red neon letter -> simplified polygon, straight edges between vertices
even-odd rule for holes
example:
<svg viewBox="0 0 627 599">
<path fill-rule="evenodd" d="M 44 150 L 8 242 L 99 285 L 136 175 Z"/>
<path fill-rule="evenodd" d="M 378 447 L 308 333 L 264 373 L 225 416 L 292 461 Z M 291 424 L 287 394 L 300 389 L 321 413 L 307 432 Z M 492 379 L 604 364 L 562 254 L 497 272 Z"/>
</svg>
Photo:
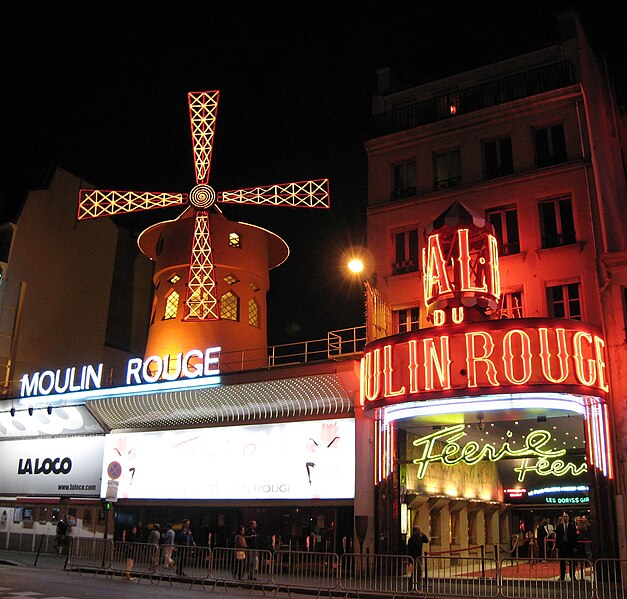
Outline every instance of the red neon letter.
<svg viewBox="0 0 627 599">
<path fill-rule="evenodd" d="M 489 268 L 490 266 L 490 277 L 488 287 L 488 291 L 498 300 L 501 295 L 500 274 L 499 267 L 498 244 L 497 239 L 492 235 L 488 235 L 488 242 L 490 261 Z"/>
<path fill-rule="evenodd" d="M 486 366 L 486 375 L 489 383 L 494 386 L 500 385 L 496 377 L 496 369 L 490 357 L 494 349 L 494 343 L 490 334 L 486 332 L 471 332 L 465 334 L 466 342 L 466 355 L 468 387 L 478 387 L 477 380 L 476 362 L 484 362 Z M 475 338 L 482 340 L 483 346 L 483 355 L 475 355 Z"/>
<path fill-rule="evenodd" d="M 596 363 L 594 359 L 590 358 L 584 359 L 583 353 L 582 342 L 583 339 L 592 347 L 593 340 L 591 334 L 577 330 L 573 336 L 573 354 L 575 365 L 575 370 L 577 378 L 582 385 L 591 386 L 596 382 Z"/>
<path fill-rule="evenodd" d="M 423 340 L 425 367 L 425 390 L 429 391 L 434 389 L 434 369 L 437 373 L 440 389 L 451 389 L 450 376 L 450 367 L 451 363 L 449 347 L 449 337 L 445 335 L 440 337 L 440 348 L 439 355 L 433 338 L 428 338 Z"/>
<path fill-rule="evenodd" d="M 387 344 L 384 348 L 384 397 L 391 397 L 405 394 L 407 389 L 403 386 L 397 390 L 393 390 L 393 375 L 394 369 L 392 363 L 392 346 Z"/>
<path fill-rule="evenodd" d="M 380 380 L 381 376 L 380 359 L 380 349 L 375 349 L 374 351 L 366 353 L 362 359 L 363 363 L 361 386 L 362 391 L 361 395 L 365 401 L 374 401 L 380 394 Z"/>
<path fill-rule="evenodd" d="M 503 339 L 503 352 L 504 374 L 508 381 L 513 384 L 525 384 L 530 380 L 532 372 L 532 365 L 531 342 L 527 333 L 521 330 L 515 329 L 507 332 Z M 512 336 L 517 334 L 520 338 L 520 355 L 515 357 L 520 357 L 522 368 L 522 377 L 517 379 L 514 374 L 514 353 L 512 347 Z"/>
<path fill-rule="evenodd" d="M 478 287 L 479 281 L 475 281 L 474 287 L 471 282 L 471 267 L 470 263 L 471 259 L 469 251 L 468 229 L 459 229 L 457 232 L 458 239 L 460 278 L 460 283 L 458 287 L 458 291 L 467 292 L 487 292 L 487 286 L 484 278 L 482 285 Z M 475 265 L 475 270 L 478 270 L 477 265 Z"/>
<path fill-rule="evenodd" d="M 598 386 L 605 391 L 609 391 L 609 386 L 606 380 L 606 371 L 605 354 L 604 350 L 605 346 L 605 341 L 601 338 L 595 335 L 594 339 L 596 363 L 597 364 L 598 382 Z"/>
<path fill-rule="evenodd" d="M 551 370 L 551 361 L 552 355 L 549 347 L 548 328 L 543 327 L 538 329 L 540 344 L 540 355 L 543 375 L 549 381 L 555 384 L 559 384 L 566 380 L 569 374 L 569 364 L 568 360 L 569 356 L 566 346 L 565 328 L 558 328 L 554 329 L 558 347 L 556 356 L 557 355 L 559 370 L 559 376 L 555 377 Z"/>
<path fill-rule="evenodd" d="M 446 269 L 446 265 L 441 248 L 438 234 L 429 236 L 426 250 L 423 250 L 424 292 L 425 300 L 425 304 L 428 305 L 433 302 L 435 297 L 448 293 L 453 292 L 449 278 Z M 434 289 L 437 285 L 437 290 L 434 294 Z"/>
<path fill-rule="evenodd" d="M 419 384 L 419 374 L 418 365 L 419 367 L 418 357 L 417 340 L 410 340 L 408 343 L 408 367 L 409 371 L 410 393 L 417 393 L 420 391 Z"/>
</svg>

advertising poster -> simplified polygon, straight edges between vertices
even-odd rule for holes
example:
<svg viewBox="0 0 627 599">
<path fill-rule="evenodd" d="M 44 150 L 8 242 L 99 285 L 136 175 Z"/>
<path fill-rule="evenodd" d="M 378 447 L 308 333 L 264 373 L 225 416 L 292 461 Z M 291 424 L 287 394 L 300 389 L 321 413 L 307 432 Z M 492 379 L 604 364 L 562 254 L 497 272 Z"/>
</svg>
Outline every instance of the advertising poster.
<svg viewBox="0 0 627 599">
<path fill-rule="evenodd" d="M 4 495 L 97 497 L 99 493 L 104 442 L 104 436 L 87 436 L 81 437 L 18 440 L 4 441 L 0 443 L 0 492 Z"/>
<path fill-rule="evenodd" d="M 355 419 L 341 419 L 136 433 L 107 434 L 103 470 L 102 493 L 106 493 L 110 479 L 118 482 L 118 498 L 193 499 L 352 499 L 355 493 Z"/>
</svg>

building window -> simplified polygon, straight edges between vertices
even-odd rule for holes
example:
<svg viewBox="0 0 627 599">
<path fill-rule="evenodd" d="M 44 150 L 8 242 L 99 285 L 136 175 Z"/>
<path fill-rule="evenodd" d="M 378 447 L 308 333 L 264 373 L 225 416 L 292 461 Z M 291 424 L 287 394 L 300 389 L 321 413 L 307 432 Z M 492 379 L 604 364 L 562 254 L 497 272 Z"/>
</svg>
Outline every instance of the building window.
<svg viewBox="0 0 627 599">
<path fill-rule="evenodd" d="M 582 320 L 582 309 L 580 297 L 580 287 L 578 282 L 569 284 L 547 287 L 547 299 L 549 316 L 556 318 L 564 318 L 578 320 Z"/>
<path fill-rule="evenodd" d="M 249 281 L 249 286 L 254 292 L 258 292 L 260 289 L 258 285 L 253 281 L 251 281 L 250 283 Z"/>
<path fill-rule="evenodd" d="M 173 291 L 167 296 L 164 316 L 164 320 L 176 318 L 178 310 L 179 300 L 179 294 L 175 291 Z"/>
<path fill-rule="evenodd" d="M 499 245 L 499 253 L 503 256 L 520 253 L 520 245 L 517 214 L 516 207 L 503 207 L 485 211 L 488 220 L 493 226 L 495 231 L 495 235 Z"/>
<path fill-rule="evenodd" d="M 541 224 L 542 240 L 542 248 L 550 248 L 575 243 L 576 239 L 575 232 L 571 196 L 569 195 L 546 199 L 539 202 Z"/>
<path fill-rule="evenodd" d="M 248 302 L 248 324 L 255 327 L 259 327 L 259 307 L 255 299 L 251 298 Z"/>
<path fill-rule="evenodd" d="M 393 178 L 394 176 L 392 198 L 395 200 L 410 197 L 416 195 L 416 165 L 415 160 L 405 162 L 394 165 L 393 172 Z"/>
<path fill-rule="evenodd" d="M 392 271 L 394 275 L 409 273 L 418 271 L 418 229 L 412 229 L 401 232 L 395 233 L 394 237 L 395 251 Z"/>
<path fill-rule="evenodd" d="M 516 291 L 512 292 L 502 293 L 498 317 L 502 319 L 514 319 L 523 318 L 522 291 Z"/>
<path fill-rule="evenodd" d="M 240 248 L 241 246 L 241 240 L 239 234 L 232 232 L 233 233 L 229 233 L 229 246 L 231 247 Z"/>
<path fill-rule="evenodd" d="M 220 315 L 221 319 L 236 321 L 239 321 L 239 297 L 232 292 L 229 291 L 220 297 Z"/>
<path fill-rule="evenodd" d="M 439 190 L 446 189 L 458 186 L 461 182 L 461 159 L 459 148 L 445 152 L 434 154 L 435 190 Z"/>
<path fill-rule="evenodd" d="M 508 175 L 513 173 L 513 160 L 511 138 L 507 137 L 496 140 L 483 143 L 484 179 L 490 179 L 503 176 Z"/>
<path fill-rule="evenodd" d="M 563 124 L 559 124 L 539 129 L 535 129 L 533 133 L 536 156 L 536 166 L 539 168 L 561 163 L 566 162 L 567 158 Z"/>
<path fill-rule="evenodd" d="M 177 283 L 181 278 L 179 275 L 175 274 L 169 279 L 168 278 L 168 282 L 173 285 Z"/>
<path fill-rule="evenodd" d="M 419 330 L 419 307 L 410 308 L 399 310 L 395 310 L 393 313 L 393 320 L 395 329 L 395 333 L 401 333 Z"/>
<path fill-rule="evenodd" d="M 223 279 L 227 284 L 232 285 L 238 282 L 239 282 L 239 280 L 234 274 L 230 273 L 231 274 L 226 275 Z"/>
</svg>

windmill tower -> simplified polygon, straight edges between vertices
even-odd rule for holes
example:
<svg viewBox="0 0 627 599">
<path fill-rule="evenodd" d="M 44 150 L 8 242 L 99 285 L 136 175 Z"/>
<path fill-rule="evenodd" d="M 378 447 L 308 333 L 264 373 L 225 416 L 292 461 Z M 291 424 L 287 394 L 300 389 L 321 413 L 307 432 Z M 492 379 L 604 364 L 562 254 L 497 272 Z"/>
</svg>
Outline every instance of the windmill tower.
<svg viewBox="0 0 627 599">
<path fill-rule="evenodd" d="M 145 192 L 82 189 L 79 193 L 78 220 L 96 218 L 189 204 L 176 219 L 160 222 L 144 230 L 137 241 L 141 251 L 155 262 L 154 286 L 155 291 L 145 356 L 175 354 L 190 350 L 218 346 L 222 348 L 221 370 L 239 370 L 265 366 L 266 360 L 266 293 L 269 287 L 269 271 L 287 259 L 289 251 L 284 241 L 272 232 L 253 225 L 230 221 L 224 216 L 217 203 L 243 204 L 316 208 L 329 208 L 327 179 L 218 192 L 208 185 L 219 96 L 218 91 L 188 93 L 196 185 L 189 193 Z"/>
</svg>

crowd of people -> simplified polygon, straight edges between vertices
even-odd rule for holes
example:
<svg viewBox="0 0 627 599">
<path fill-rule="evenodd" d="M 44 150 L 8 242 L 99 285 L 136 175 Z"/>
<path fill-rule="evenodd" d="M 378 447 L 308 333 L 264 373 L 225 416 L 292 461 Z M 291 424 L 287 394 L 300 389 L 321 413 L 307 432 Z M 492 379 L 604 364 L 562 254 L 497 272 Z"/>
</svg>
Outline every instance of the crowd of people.
<svg viewBox="0 0 627 599">
<path fill-rule="evenodd" d="M 568 563 L 568 575 L 575 580 L 577 562 L 583 564 L 582 560 L 592 560 L 590 524 L 586 516 L 578 516 L 572 521 L 568 513 L 563 513 L 557 520 L 556 526 L 549 518 L 542 518 L 534 534 L 530 532 L 528 537 L 529 547 L 529 558 L 541 561 L 553 558 L 561 558 L 560 563 L 560 580 L 566 580 L 566 567 Z"/>
<path fill-rule="evenodd" d="M 179 528 L 175 531 L 172 523 L 167 523 L 163 532 L 159 523 L 153 523 L 143 534 L 139 534 L 137 525 L 133 525 L 122 532 L 123 556 L 126 560 L 124 578 L 128 580 L 134 580 L 131 576 L 137 552 L 137 543 L 141 542 L 158 546 L 160 549 L 152 566 L 156 570 L 162 568 L 166 571 L 174 569 L 177 575 L 186 577 L 185 568 L 186 564 L 191 563 L 192 549 L 183 549 L 187 547 L 193 548 L 197 545 L 190 527 L 190 519 L 184 519 Z M 241 580 L 245 579 L 256 580 L 259 563 L 259 557 L 255 551 L 258 547 L 257 521 L 251 520 L 246 527 L 238 525 L 233 535 L 234 557 L 232 571 L 234 578 Z"/>
</svg>

